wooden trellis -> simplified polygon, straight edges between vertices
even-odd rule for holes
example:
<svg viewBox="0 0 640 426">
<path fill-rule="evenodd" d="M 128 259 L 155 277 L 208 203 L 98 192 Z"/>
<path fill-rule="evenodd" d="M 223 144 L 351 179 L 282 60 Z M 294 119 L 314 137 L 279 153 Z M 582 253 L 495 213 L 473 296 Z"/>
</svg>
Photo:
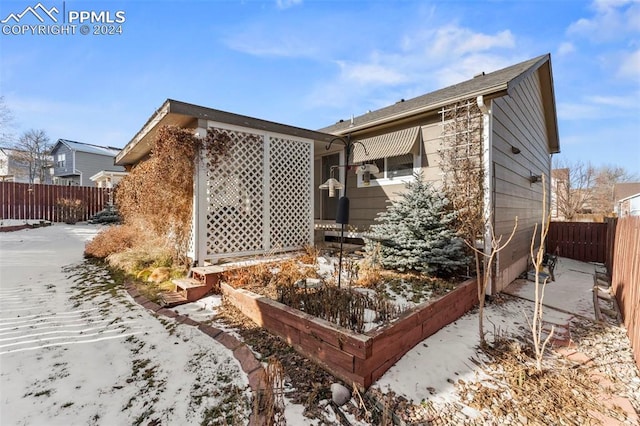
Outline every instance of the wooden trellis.
<svg viewBox="0 0 640 426">
<path fill-rule="evenodd" d="M 201 264 L 205 261 L 216 262 L 223 258 L 262 254 L 298 249 L 313 243 L 313 141 L 296 139 L 283 135 L 277 135 L 244 128 L 233 128 L 209 123 L 213 128 L 229 137 L 228 153 L 221 162 L 214 164 L 207 158 L 206 152 L 202 153 L 196 186 L 197 199 L 195 211 L 193 241 L 191 246 L 198 251 L 192 255 Z"/>
</svg>

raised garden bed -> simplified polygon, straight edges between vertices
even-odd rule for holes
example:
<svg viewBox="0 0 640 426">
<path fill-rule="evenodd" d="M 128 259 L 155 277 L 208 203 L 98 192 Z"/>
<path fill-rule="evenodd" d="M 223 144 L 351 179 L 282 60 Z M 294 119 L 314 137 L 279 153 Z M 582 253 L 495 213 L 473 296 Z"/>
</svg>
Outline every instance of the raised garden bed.
<svg viewBox="0 0 640 426">
<path fill-rule="evenodd" d="M 464 282 L 448 293 L 425 302 L 404 312 L 400 317 L 392 323 L 377 329 L 361 334 L 349 330 L 287 306 L 272 299 L 244 289 L 236 289 L 224 283 L 220 285 L 221 291 L 227 300 L 258 325 L 285 340 L 300 353 L 319 364 L 336 376 L 348 383 L 355 383 L 360 389 L 366 389 L 407 352 L 418 343 L 460 317 L 477 303 L 477 290 L 474 278 Z"/>
</svg>

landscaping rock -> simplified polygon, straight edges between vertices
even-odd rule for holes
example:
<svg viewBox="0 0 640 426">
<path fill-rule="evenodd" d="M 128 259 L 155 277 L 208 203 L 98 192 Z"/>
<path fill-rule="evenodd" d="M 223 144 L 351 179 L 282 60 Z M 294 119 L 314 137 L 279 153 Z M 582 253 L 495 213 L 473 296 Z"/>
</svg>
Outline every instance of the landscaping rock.
<svg viewBox="0 0 640 426">
<path fill-rule="evenodd" d="M 333 401 L 336 405 L 341 406 L 351 399 L 351 394 L 350 390 L 341 384 L 337 383 L 333 383 L 331 386 L 332 396 Z"/>
</svg>

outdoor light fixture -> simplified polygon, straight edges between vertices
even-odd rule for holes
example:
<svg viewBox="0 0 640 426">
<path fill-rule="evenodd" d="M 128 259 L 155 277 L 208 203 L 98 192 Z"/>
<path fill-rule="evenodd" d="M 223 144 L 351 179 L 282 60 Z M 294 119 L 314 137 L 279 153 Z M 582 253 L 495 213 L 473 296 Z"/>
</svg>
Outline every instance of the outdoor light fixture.
<svg viewBox="0 0 640 426">
<path fill-rule="evenodd" d="M 522 151 L 518 148 L 514 146 L 511 146 L 511 150 L 513 154 L 520 154 L 521 152 Z"/>
<path fill-rule="evenodd" d="M 333 198 L 334 196 L 335 198 L 335 192 L 336 190 L 340 190 L 344 188 L 344 185 L 340 183 L 336 178 L 330 177 L 327 181 L 319 186 L 319 189 L 323 190 L 328 189 L 329 193 L 329 197 Z M 333 169 L 332 172 L 333 174 Z"/>
<path fill-rule="evenodd" d="M 370 186 L 370 175 L 373 173 L 379 173 L 379 168 L 374 164 L 365 164 L 357 166 L 356 174 L 362 176 L 362 182 L 364 186 Z"/>
<path fill-rule="evenodd" d="M 542 180 L 542 175 L 534 175 L 532 173 L 529 179 L 531 184 L 539 182 Z"/>
</svg>

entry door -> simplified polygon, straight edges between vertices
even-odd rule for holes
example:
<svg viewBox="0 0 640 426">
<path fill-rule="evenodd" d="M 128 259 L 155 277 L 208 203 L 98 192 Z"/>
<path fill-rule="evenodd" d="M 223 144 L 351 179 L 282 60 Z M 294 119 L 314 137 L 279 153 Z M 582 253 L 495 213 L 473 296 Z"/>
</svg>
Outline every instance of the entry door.
<svg viewBox="0 0 640 426">
<path fill-rule="evenodd" d="M 336 190 L 336 197 L 330 198 L 328 190 L 322 190 L 322 220 L 336 220 L 338 193 Z M 330 178 L 330 167 L 339 165 L 340 154 L 333 154 L 322 157 L 322 183 L 326 182 L 326 180 Z M 334 178 L 339 179 L 339 169 L 334 169 Z"/>
</svg>

